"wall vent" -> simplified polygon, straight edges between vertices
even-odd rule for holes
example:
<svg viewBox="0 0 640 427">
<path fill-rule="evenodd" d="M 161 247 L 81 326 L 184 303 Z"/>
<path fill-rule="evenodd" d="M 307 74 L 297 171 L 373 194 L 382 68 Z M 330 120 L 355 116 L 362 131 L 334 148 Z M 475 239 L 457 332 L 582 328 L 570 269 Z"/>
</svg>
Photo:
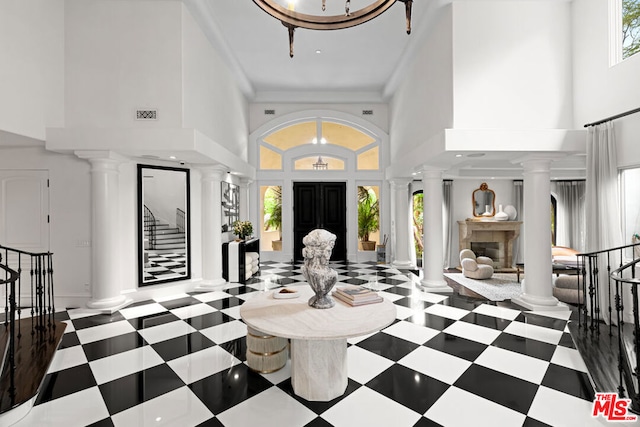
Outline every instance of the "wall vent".
<svg viewBox="0 0 640 427">
<path fill-rule="evenodd" d="M 157 120 L 157 109 L 139 109 L 137 110 L 136 111 L 136 120 Z"/>
<path fill-rule="evenodd" d="M 373 115 L 373 110 L 362 110 L 362 115 Z"/>
<path fill-rule="evenodd" d="M 264 112 L 265 115 L 275 115 L 275 109 L 265 109 Z"/>
</svg>

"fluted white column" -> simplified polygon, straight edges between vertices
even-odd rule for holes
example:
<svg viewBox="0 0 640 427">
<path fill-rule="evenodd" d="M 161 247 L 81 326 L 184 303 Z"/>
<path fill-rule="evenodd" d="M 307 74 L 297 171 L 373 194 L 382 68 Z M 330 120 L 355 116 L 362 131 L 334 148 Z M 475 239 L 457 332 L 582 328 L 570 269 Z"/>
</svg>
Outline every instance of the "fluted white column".
<svg viewBox="0 0 640 427">
<path fill-rule="evenodd" d="M 87 304 L 88 307 L 107 313 L 112 313 L 132 303 L 131 299 L 121 294 L 122 289 L 121 264 L 121 249 L 118 245 L 120 240 L 117 233 L 122 229 L 120 225 L 119 180 L 119 167 L 126 159 L 107 151 L 80 151 L 75 154 L 91 163 L 91 200 L 92 222 L 91 287 L 91 298 Z"/>
<path fill-rule="evenodd" d="M 443 181 L 442 177 L 443 171 L 425 168 L 422 171 L 423 193 L 423 243 L 424 247 L 423 256 L 423 278 L 421 282 L 422 289 L 429 292 L 452 293 L 453 289 L 447 285 L 443 275 L 444 263 L 443 220 L 443 195 L 442 191 Z"/>
<path fill-rule="evenodd" d="M 222 277 L 222 208 L 221 182 L 226 175 L 226 167 L 218 166 L 204 167 L 201 169 L 202 205 L 202 270 L 203 280 L 199 284 L 196 289 L 201 290 L 220 286 L 226 282 Z"/>
<path fill-rule="evenodd" d="M 247 178 L 241 178 L 239 185 L 239 196 L 240 200 L 239 217 L 242 221 L 251 220 L 250 215 L 250 196 L 249 187 L 253 181 Z M 256 230 L 254 230 L 254 235 L 257 235 Z"/>
<path fill-rule="evenodd" d="M 411 180 L 404 178 L 394 178 L 390 180 L 394 212 L 392 232 L 392 254 L 393 258 L 392 265 L 399 267 L 410 267 L 412 264 L 410 258 L 411 230 L 409 218 L 410 214 L 408 187 Z"/>
<path fill-rule="evenodd" d="M 551 220 L 549 211 L 550 201 L 550 159 L 542 158 L 524 160 L 523 164 L 524 172 L 524 207 L 526 220 L 523 225 L 526 238 L 524 255 L 525 265 L 525 277 L 522 283 L 522 293 L 511 301 L 530 310 L 543 310 L 566 309 L 566 306 L 560 305 L 557 299 L 552 295 L 551 234 Z"/>
</svg>

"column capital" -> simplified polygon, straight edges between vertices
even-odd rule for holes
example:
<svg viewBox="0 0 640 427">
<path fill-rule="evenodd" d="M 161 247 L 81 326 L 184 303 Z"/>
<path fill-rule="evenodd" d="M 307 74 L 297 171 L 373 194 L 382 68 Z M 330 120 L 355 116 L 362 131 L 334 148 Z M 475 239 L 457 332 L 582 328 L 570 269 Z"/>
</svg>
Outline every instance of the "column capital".
<svg viewBox="0 0 640 427">
<path fill-rule="evenodd" d="M 131 159 L 112 151 L 108 150 L 77 150 L 73 153 L 79 158 L 84 159 L 90 161 L 97 161 L 99 160 L 116 162 L 123 163 L 127 162 Z"/>
<path fill-rule="evenodd" d="M 201 171 L 202 179 L 204 181 L 210 180 L 211 181 L 221 181 L 225 178 L 228 171 L 227 167 L 223 165 L 209 165 L 205 166 L 201 166 L 197 168 Z"/>
<path fill-rule="evenodd" d="M 239 186 L 243 188 L 247 188 L 254 182 L 252 179 L 246 178 L 241 178 L 239 182 Z"/>
<path fill-rule="evenodd" d="M 397 177 L 399 178 L 392 178 L 388 179 L 388 180 L 392 187 L 393 188 L 397 190 L 405 190 L 409 187 L 408 186 L 412 181 L 412 179 L 408 178 L 401 178 Z"/>
</svg>

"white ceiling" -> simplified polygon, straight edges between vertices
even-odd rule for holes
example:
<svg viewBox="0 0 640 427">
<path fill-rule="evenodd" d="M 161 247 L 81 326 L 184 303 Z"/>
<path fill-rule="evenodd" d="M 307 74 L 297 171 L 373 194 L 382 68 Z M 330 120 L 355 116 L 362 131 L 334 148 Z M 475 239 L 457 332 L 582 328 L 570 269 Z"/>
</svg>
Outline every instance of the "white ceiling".
<svg viewBox="0 0 640 427">
<path fill-rule="evenodd" d="M 294 57 L 290 59 L 287 29 L 276 19 L 267 14 L 251 0 L 183 0 L 211 42 L 231 68 L 242 90 L 251 102 L 298 102 L 302 103 L 321 102 L 385 102 L 390 98 L 411 60 L 437 15 L 436 10 L 452 0 L 414 0 L 412 11 L 412 34 L 406 35 L 405 3 L 398 1 L 380 16 L 359 26 L 341 30 L 321 31 L 298 28 L 295 33 Z M 493 176 L 507 178 L 518 178 L 522 176 L 522 167 L 514 159 L 524 155 L 522 151 L 488 153 L 481 159 L 460 158 L 450 159 L 452 153 L 444 153 L 440 161 L 448 164 L 452 176 Z M 552 178 L 579 178 L 584 176 L 584 155 L 573 155 L 552 165 Z M 344 0 L 326 0 L 328 7 L 344 7 Z M 362 3 L 370 0 L 351 0 L 352 10 L 357 10 Z M 321 0 L 299 0 L 316 7 L 320 8 Z"/>
<path fill-rule="evenodd" d="M 381 101 L 403 62 L 403 56 L 410 55 L 412 45 L 416 45 L 426 18 L 429 5 L 440 1 L 417 0 L 413 2 L 413 31 L 411 35 L 406 35 L 405 4 L 399 1 L 384 13 L 371 21 L 352 28 L 329 31 L 321 31 L 299 28 L 295 31 L 294 58 L 289 58 L 288 31 L 280 22 L 263 11 L 251 0 L 184 0 L 217 49 L 225 52 L 227 62 L 232 64 L 245 92 L 252 101 L 279 101 L 304 96 L 310 92 L 322 92 L 321 101 L 328 101 L 350 91 L 350 101 Z M 338 6 L 344 9 L 344 0 L 327 0 L 328 7 Z M 352 10 L 357 10 L 359 3 L 371 3 L 363 0 L 351 0 Z M 303 0 L 309 4 L 315 2 L 320 10 L 321 0 Z"/>
</svg>

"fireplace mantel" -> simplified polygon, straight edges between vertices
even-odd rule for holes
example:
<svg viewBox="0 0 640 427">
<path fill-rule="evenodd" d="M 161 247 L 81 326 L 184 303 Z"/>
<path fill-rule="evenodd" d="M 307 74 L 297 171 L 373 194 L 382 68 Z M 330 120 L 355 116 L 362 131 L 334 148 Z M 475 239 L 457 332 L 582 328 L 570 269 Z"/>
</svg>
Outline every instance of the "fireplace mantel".
<svg viewBox="0 0 640 427">
<path fill-rule="evenodd" d="M 521 221 L 471 220 L 458 221 L 459 227 L 459 246 L 460 250 L 467 249 L 472 249 L 472 243 L 485 243 L 497 244 L 497 248 L 498 256 L 493 256 L 495 266 L 499 269 L 508 269 L 513 267 L 513 240 L 520 235 Z"/>
</svg>

